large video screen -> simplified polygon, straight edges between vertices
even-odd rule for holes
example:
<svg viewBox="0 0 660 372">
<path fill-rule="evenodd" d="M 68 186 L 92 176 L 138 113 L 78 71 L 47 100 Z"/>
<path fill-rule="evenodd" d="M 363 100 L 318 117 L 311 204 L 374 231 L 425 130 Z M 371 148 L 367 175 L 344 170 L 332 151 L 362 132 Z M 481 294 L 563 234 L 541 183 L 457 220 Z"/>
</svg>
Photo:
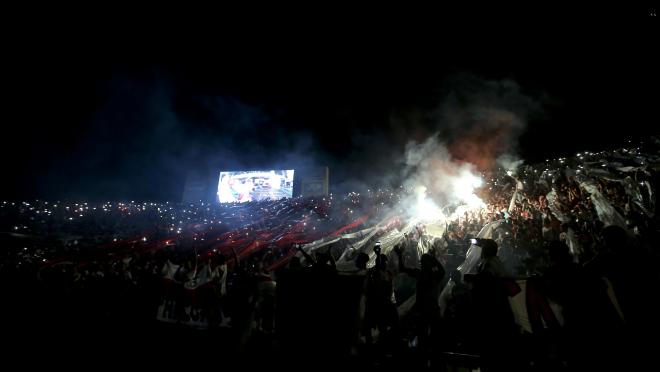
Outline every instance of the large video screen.
<svg viewBox="0 0 660 372">
<path fill-rule="evenodd" d="M 268 200 L 274 200 L 284 198 L 291 198 L 293 194 L 293 184 L 294 170 L 272 170 L 268 171 L 244 171 L 220 172 L 217 196 L 220 203 L 233 202 L 242 202 Z"/>
</svg>

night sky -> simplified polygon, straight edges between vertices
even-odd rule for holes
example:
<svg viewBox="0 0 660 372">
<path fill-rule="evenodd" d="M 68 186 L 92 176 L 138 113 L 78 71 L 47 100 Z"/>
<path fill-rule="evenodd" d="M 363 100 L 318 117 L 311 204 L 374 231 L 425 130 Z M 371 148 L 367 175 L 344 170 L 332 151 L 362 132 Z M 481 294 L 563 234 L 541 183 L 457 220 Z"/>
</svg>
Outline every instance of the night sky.
<svg viewBox="0 0 660 372">
<path fill-rule="evenodd" d="M 659 93 L 657 21 L 644 11 L 630 13 L 624 26 L 602 21 L 568 30 L 560 20 L 546 20 L 539 33 L 530 31 L 527 24 L 490 22 L 477 29 L 471 25 L 410 27 L 388 22 L 356 28 L 332 20 L 317 26 L 313 20 L 286 29 L 276 20 L 252 28 L 241 23 L 200 33 L 178 24 L 168 32 L 143 27 L 139 30 L 112 23 L 101 32 L 88 32 L 82 27 L 66 30 L 44 27 L 27 34 L 17 30 L 5 45 L 3 61 L 3 198 L 82 198 L 90 200 L 179 200 L 187 171 L 194 169 L 269 168 L 321 164 L 331 167 L 331 185 L 347 181 L 369 185 L 380 185 L 384 174 L 393 172 L 408 140 L 421 141 L 439 130 L 450 142 L 458 128 L 448 126 L 443 113 L 474 101 L 523 113 L 525 126 L 510 149 L 529 162 L 622 144 L 628 139 L 657 133 Z M 419 25 L 409 18 L 405 24 Z"/>
</svg>

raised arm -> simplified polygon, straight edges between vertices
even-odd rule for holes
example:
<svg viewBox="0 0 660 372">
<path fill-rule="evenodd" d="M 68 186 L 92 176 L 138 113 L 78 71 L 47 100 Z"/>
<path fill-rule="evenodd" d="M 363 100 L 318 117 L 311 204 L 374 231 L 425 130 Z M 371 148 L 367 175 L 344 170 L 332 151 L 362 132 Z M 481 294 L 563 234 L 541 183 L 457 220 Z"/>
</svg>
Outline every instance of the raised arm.
<svg viewBox="0 0 660 372">
<path fill-rule="evenodd" d="M 328 249 L 328 255 L 331 267 L 336 268 L 336 261 L 332 253 L 332 248 Z"/>
<path fill-rule="evenodd" d="M 231 248 L 235 262 L 235 263 L 237 267 L 240 263 L 240 260 L 238 255 L 234 247 L 231 247 Z"/>
<path fill-rule="evenodd" d="M 313 264 L 317 263 L 316 262 L 313 257 L 306 252 L 302 249 L 302 245 L 298 245 L 297 248 L 302 254 L 306 260 L 312 263 Z"/>
<path fill-rule="evenodd" d="M 403 251 L 402 246 L 398 245 L 394 248 L 395 253 L 397 254 L 399 271 L 407 274 L 411 276 L 416 278 L 417 277 L 418 271 L 417 270 L 405 267 L 404 262 L 403 255 Z"/>
</svg>

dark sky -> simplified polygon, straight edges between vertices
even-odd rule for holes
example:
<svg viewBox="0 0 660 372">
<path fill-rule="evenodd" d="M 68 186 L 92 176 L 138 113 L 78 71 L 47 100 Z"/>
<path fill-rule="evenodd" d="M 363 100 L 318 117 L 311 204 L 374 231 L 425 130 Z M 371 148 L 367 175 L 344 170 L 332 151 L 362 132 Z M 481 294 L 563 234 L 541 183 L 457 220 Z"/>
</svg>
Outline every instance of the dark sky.
<svg viewBox="0 0 660 372">
<path fill-rule="evenodd" d="M 546 20 L 544 24 L 528 30 L 529 24 L 474 23 L 448 27 L 383 27 L 350 27 L 331 21 L 315 29 L 313 20 L 284 31 L 277 20 L 253 29 L 244 25 L 200 32 L 180 26 L 166 32 L 145 27 L 138 30 L 116 26 L 88 34 L 83 27 L 60 31 L 57 27 L 40 29 L 28 34 L 16 33 L 4 47 L 3 68 L 3 197 L 178 200 L 187 169 L 211 167 L 238 168 L 329 164 L 333 182 L 349 179 L 378 185 L 379 175 L 392 170 L 407 141 L 420 141 L 444 127 L 439 113 L 451 98 L 481 99 L 488 88 L 516 91 L 506 98 L 486 97 L 525 113 L 525 128 L 516 139 L 517 154 L 530 161 L 619 144 L 627 138 L 657 134 L 659 95 L 657 21 L 644 10 L 627 14 L 626 23 L 618 26 L 608 21 L 567 29 L 561 20 Z"/>
</svg>

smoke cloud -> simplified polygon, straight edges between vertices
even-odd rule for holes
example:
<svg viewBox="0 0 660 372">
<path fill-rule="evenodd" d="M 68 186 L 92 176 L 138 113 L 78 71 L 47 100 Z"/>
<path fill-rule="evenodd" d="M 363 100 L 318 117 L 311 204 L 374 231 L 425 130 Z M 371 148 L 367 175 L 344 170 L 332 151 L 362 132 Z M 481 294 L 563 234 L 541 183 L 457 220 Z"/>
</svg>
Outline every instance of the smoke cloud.
<svg viewBox="0 0 660 372">
<path fill-rule="evenodd" d="M 228 95 L 202 95 L 184 91 L 164 73 L 156 72 L 144 77 L 114 77 L 102 88 L 103 94 L 94 117 L 81 128 L 63 156 L 51 160 L 50 171 L 39 184 L 37 194 L 53 197 L 100 199 L 176 200 L 181 198 L 186 177 L 191 170 L 285 169 L 330 166 L 331 190 L 336 193 L 382 187 L 427 188 L 423 193 L 442 206 L 476 201 L 470 191 L 480 175 L 500 166 L 510 169 L 520 162 L 516 155 L 518 139 L 526 128 L 529 117 L 540 112 L 540 105 L 512 80 L 491 80 L 468 74 L 455 75 L 444 81 L 436 91 L 425 95 L 423 100 L 413 100 L 402 106 L 393 102 L 381 107 L 372 103 L 363 110 L 359 102 L 350 102 L 339 108 L 330 100 L 303 119 L 313 125 L 316 117 L 328 117 L 324 122 L 338 122 L 334 130 L 292 125 L 278 111 Z M 294 111 L 296 107 L 283 107 L 281 112 Z"/>
<path fill-rule="evenodd" d="M 470 76 L 460 76 L 450 80 L 450 90 L 437 110 L 428 115 L 438 121 L 433 125 L 438 130 L 422 141 L 410 141 L 406 144 L 403 157 L 404 165 L 402 173 L 403 183 L 406 188 L 415 191 L 415 201 L 408 203 L 418 207 L 422 202 L 431 207 L 425 199 L 427 195 L 435 205 L 443 208 L 464 205 L 474 207 L 482 205 L 482 201 L 474 194 L 475 189 L 483 185 L 482 176 L 495 170 L 498 165 L 507 169 L 515 169 L 524 162 L 516 156 L 519 136 L 526 130 L 528 116 L 538 113 L 541 107 L 534 99 L 522 93 L 521 88 L 512 80 L 485 80 Z M 414 207 L 411 214 L 419 213 Z M 444 209 L 445 215 L 450 211 Z"/>
<path fill-rule="evenodd" d="M 162 73 L 156 72 L 149 76 L 138 78 L 125 76 L 115 77 L 102 88 L 104 95 L 102 102 L 91 120 L 80 130 L 65 157 L 53 161 L 50 171 L 42 181 L 38 194 L 63 198 L 93 200 L 180 200 L 188 174 L 192 171 L 257 169 L 262 167 L 284 169 L 304 167 L 316 163 L 314 151 L 315 143 L 312 136 L 303 131 L 291 131 L 281 124 L 262 107 L 248 104 L 234 97 L 194 95 L 179 92 L 170 78 Z"/>
</svg>

